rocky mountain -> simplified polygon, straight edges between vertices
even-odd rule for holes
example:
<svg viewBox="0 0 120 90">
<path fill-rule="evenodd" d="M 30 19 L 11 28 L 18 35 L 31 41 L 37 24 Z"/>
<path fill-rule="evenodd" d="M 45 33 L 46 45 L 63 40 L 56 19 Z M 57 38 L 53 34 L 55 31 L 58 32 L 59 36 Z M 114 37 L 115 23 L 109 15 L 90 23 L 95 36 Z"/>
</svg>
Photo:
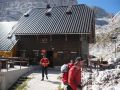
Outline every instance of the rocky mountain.
<svg viewBox="0 0 120 90">
<path fill-rule="evenodd" d="M 49 4 L 53 7 L 54 6 L 66 6 L 70 4 L 74 4 L 73 5 L 77 4 L 77 0 L 0 0 L 0 21 L 17 21 L 24 13 L 30 9 L 37 7 L 46 7 L 47 4 Z"/>
<path fill-rule="evenodd" d="M 106 12 L 105 10 L 99 7 L 95 6 L 92 6 L 94 7 L 90 7 L 94 10 L 96 19 L 96 25 L 102 26 L 110 24 L 109 23 L 109 19 L 113 17 L 114 15 L 111 13 Z"/>
<path fill-rule="evenodd" d="M 108 22 L 109 22 L 108 24 L 103 26 L 97 25 L 96 26 L 96 42 L 95 44 L 91 44 L 90 47 L 90 54 L 94 55 L 100 58 L 102 57 L 104 60 L 107 60 L 112 57 L 115 58 L 120 58 L 120 12 L 119 12 L 112 18 L 110 18 Z"/>
<path fill-rule="evenodd" d="M 54 6 L 66 6 L 70 4 L 74 4 L 73 5 L 77 4 L 77 0 L 0 0 L 0 21 L 16 21 L 26 12 L 30 9 L 37 7 L 46 7 L 47 4 L 49 4 L 53 7 Z M 103 9 L 99 7 L 93 6 L 95 7 L 91 7 L 94 9 L 96 18 L 96 25 L 100 25 L 102 26 L 108 24 L 108 21 L 104 20 L 106 19 L 102 20 L 102 19 L 101 20 L 97 18 L 100 18 L 106 18 L 104 17 L 109 18 L 113 16 L 113 15 L 107 12 Z"/>
<path fill-rule="evenodd" d="M 105 10 L 99 7 L 95 6 L 92 6 L 94 7 L 90 7 L 94 10 L 96 18 L 102 18 L 106 17 L 109 18 L 113 16 L 113 14 L 111 13 L 106 12 Z"/>
</svg>

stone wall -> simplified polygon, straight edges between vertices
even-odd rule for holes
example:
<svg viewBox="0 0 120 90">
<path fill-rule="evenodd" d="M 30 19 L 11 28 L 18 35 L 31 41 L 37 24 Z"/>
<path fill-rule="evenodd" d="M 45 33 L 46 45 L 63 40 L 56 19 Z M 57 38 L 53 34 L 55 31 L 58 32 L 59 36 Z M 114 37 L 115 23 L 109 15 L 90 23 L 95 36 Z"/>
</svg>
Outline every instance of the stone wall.
<svg viewBox="0 0 120 90">
<path fill-rule="evenodd" d="M 13 70 L 5 72 L 0 72 L 0 90 L 6 90 L 12 86 L 10 85 L 13 85 L 19 77 L 34 69 L 36 67 L 31 67 L 33 66 L 24 68 L 21 69 Z"/>
</svg>

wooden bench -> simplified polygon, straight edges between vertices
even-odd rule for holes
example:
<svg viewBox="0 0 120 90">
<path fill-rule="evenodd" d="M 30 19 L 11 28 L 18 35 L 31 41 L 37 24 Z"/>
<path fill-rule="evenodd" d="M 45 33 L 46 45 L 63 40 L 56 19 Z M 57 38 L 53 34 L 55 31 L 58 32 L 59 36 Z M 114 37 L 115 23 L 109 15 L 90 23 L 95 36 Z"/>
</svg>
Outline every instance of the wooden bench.
<svg viewBox="0 0 120 90">
<path fill-rule="evenodd" d="M 108 64 L 108 61 L 101 61 L 99 66 L 100 66 L 101 71 L 102 70 L 107 69 L 110 67 L 110 64 Z"/>
<path fill-rule="evenodd" d="M 90 66 L 92 66 L 96 69 L 99 67 L 100 63 L 99 59 L 95 58 L 93 59 L 88 60 L 90 61 Z"/>
<path fill-rule="evenodd" d="M 101 70 L 113 68 L 113 65 L 112 64 L 108 64 L 108 61 L 101 61 L 98 59 L 94 60 L 90 60 L 90 65 L 93 65 L 95 69 L 99 69 L 98 68 Z"/>
<path fill-rule="evenodd" d="M 25 66 L 29 65 L 29 59 L 27 58 L 20 57 L 16 59 L 15 58 L 14 62 L 16 65 L 20 65 Z"/>
<path fill-rule="evenodd" d="M 12 68 L 16 65 L 20 65 L 20 70 L 21 68 L 21 66 L 28 66 L 29 64 L 29 59 L 28 58 L 18 57 L 10 57 L 8 58 L 9 60 L 8 64 L 10 64 L 10 68 Z"/>
</svg>

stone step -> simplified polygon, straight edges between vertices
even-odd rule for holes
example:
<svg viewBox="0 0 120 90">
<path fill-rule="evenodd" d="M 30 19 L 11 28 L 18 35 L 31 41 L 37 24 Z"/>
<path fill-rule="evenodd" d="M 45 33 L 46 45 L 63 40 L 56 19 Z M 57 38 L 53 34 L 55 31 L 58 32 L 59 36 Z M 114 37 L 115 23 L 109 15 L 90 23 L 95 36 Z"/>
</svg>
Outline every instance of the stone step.
<svg viewBox="0 0 120 90">
<path fill-rule="evenodd" d="M 17 86 L 21 85 L 22 83 L 28 79 L 28 77 L 24 76 L 22 77 L 21 77 L 14 83 L 12 87 L 7 90 L 16 90 Z"/>
</svg>

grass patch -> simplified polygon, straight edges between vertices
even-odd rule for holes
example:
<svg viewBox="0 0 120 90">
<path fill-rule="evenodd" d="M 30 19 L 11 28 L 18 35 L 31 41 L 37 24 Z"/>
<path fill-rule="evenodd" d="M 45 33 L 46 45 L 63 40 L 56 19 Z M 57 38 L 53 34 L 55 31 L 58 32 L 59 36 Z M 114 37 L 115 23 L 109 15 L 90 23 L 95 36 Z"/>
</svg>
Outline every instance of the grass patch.
<svg viewBox="0 0 120 90">
<path fill-rule="evenodd" d="M 17 86 L 15 90 L 27 90 L 26 86 L 27 87 L 28 80 L 29 81 L 33 78 L 27 78 L 29 79 L 25 79 L 27 80 L 25 81 L 21 84 Z"/>
<path fill-rule="evenodd" d="M 64 90 L 64 88 L 61 88 L 61 83 L 60 83 L 57 88 L 57 90 Z M 59 80 L 61 80 L 62 79 L 60 74 L 57 78 Z"/>
<path fill-rule="evenodd" d="M 61 88 L 61 84 L 60 83 L 57 89 L 58 90 L 64 90 L 64 88 Z"/>
</svg>

